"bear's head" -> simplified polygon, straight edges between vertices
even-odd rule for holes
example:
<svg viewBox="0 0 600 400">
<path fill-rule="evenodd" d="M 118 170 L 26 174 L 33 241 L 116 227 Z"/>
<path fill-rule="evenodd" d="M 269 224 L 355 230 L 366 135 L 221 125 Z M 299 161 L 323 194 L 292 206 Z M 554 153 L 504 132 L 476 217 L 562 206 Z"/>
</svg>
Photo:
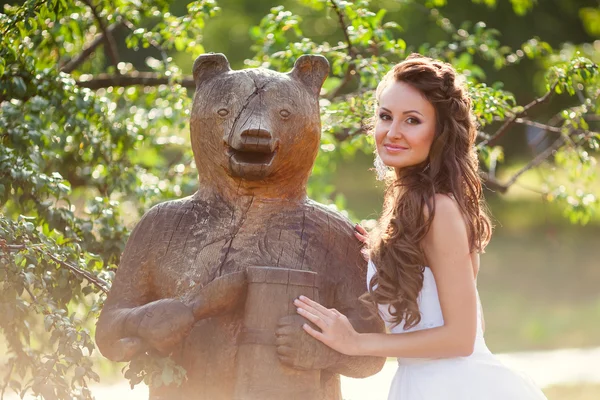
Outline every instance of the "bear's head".
<svg viewBox="0 0 600 400">
<path fill-rule="evenodd" d="M 329 70 L 329 64 L 323 56 L 304 55 L 299 58 L 290 72 L 284 74 L 261 68 L 232 71 L 225 56 L 221 54 L 203 54 L 196 59 L 192 70 L 196 86 L 190 124 L 192 146 L 201 186 L 212 185 L 220 192 L 230 192 L 276 198 L 287 198 L 305 195 L 306 184 L 319 148 L 321 127 L 318 95 Z"/>
</svg>

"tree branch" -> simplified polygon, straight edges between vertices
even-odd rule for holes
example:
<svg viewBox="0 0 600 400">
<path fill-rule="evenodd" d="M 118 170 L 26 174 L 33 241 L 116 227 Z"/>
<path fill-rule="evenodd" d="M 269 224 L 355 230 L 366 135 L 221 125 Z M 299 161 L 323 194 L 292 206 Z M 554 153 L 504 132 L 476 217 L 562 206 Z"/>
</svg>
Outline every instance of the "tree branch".
<svg viewBox="0 0 600 400">
<path fill-rule="evenodd" d="M 554 143 L 545 150 L 539 154 L 510 178 L 505 185 L 508 187 L 515 183 L 519 176 L 525 172 L 535 167 L 543 162 L 564 144 L 566 140 L 565 136 L 561 135 Z"/>
<path fill-rule="evenodd" d="M 523 108 L 520 112 L 515 113 L 513 116 L 506 120 L 498 130 L 490 137 L 479 144 L 478 147 L 482 148 L 481 147 L 492 144 L 494 142 L 499 139 L 516 120 L 526 114 L 528 110 L 535 106 L 548 100 L 551 95 L 553 94 L 555 89 L 558 84 L 558 81 L 555 81 L 551 86 L 548 92 L 541 97 L 534 100 L 525 106 Z"/>
<path fill-rule="evenodd" d="M 93 284 L 105 293 L 107 293 L 110 286 L 107 282 L 97 277 L 90 273 L 57 258 L 51 254 L 43 250 L 35 249 L 37 251 L 43 254 L 51 259 L 55 262 L 62 266 L 67 268 L 77 275 L 87 280 Z"/>
<path fill-rule="evenodd" d="M 37 299 L 36 297 L 31 291 L 28 286 L 24 286 L 24 289 L 27 291 L 31 298 L 34 303 L 37 303 Z"/>
<path fill-rule="evenodd" d="M 351 40 L 348 32 L 348 28 L 345 22 L 343 13 L 335 1 L 336 0 L 330 0 L 331 5 L 334 10 L 338 16 L 339 24 L 341 28 L 347 44 L 348 54 L 350 58 L 349 65 L 342 81 L 327 97 L 330 100 L 336 97 L 341 91 L 352 79 L 356 74 L 354 62 L 358 53 Z"/>
<path fill-rule="evenodd" d="M 546 130 L 551 132 L 560 133 L 562 132 L 562 128 L 546 124 L 538 123 L 538 122 L 525 119 L 521 118 L 516 118 L 515 123 L 531 126 L 533 126 L 541 129 Z"/>
<path fill-rule="evenodd" d="M 521 118 L 517 118 L 514 123 L 525 124 L 523 125 L 533 126 L 545 131 L 557 133 L 561 134 L 564 132 L 563 128 L 556 126 L 545 124 L 530 120 Z M 571 137 L 575 134 L 584 134 L 586 139 L 587 139 L 592 135 L 596 134 L 596 132 L 588 130 L 582 129 L 573 129 L 565 136 L 565 140 L 571 142 L 571 144 L 575 145 Z M 538 142 L 533 145 L 537 147 Z"/>
<path fill-rule="evenodd" d="M 69 73 L 73 71 L 91 55 L 101 43 L 105 42 L 105 38 L 106 34 L 112 35 L 112 32 L 122 25 L 122 21 L 111 25 L 106 29 L 106 33 L 104 32 L 97 36 L 86 46 L 84 48 L 81 53 L 64 64 L 61 69 L 61 72 Z"/>
<path fill-rule="evenodd" d="M 561 135 L 554 143 L 545 150 L 539 154 L 526 165 L 518 171 L 507 181 L 503 183 L 492 177 L 487 172 L 479 172 L 486 186 L 491 189 L 499 191 L 501 193 L 505 193 L 509 187 L 513 185 L 522 174 L 531 169 L 537 166 L 543 162 L 549 157 L 565 143 L 567 139 L 564 135 Z"/>
<path fill-rule="evenodd" d="M 7 252 L 16 252 L 29 248 L 41 247 L 41 245 L 35 245 L 35 244 L 27 246 L 28 245 L 11 245 L 7 244 L 5 240 L 1 238 L 0 243 L 0 248 L 6 251 Z"/>
<path fill-rule="evenodd" d="M 195 89 L 195 83 L 192 76 L 184 76 L 182 79 L 176 80 L 153 73 L 145 72 L 135 72 L 135 73 L 120 75 L 104 74 L 100 74 L 88 80 L 80 80 L 76 83 L 80 86 L 95 90 L 115 86 L 122 87 L 142 85 L 143 86 L 156 86 L 176 83 L 180 83 L 183 87 Z"/>
<path fill-rule="evenodd" d="M 356 57 L 357 52 L 352 43 L 348 33 L 348 29 L 346 24 L 344 20 L 344 16 L 342 11 L 340 9 L 335 0 L 330 0 L 332 7 L 338 16 L 340 26 L 341 26 L 348 47 L 348 51 L 351 58 Z"/>
<path fill-rule="evenodd" d="M 112 35 L 107 29 L 105 23 L 100 17 L 95 7 L 90 0 L 82 0 L 92 11 L 93 15 L 97 22 L 99 27 L 103 34 L 104 41 L 106 46 L 106 49 L 108 53 L 112 63 L 118 71 L 118 64 L 119 60 L 117 51 L 116 50 L 116 44 Z"/>
<path fill-rule="evenodd" d="M 110 286 L 107 282 L 88 272 L 57 258 L 53 255 L 41 249 L 41 244 L 22 245 L 12 244 L 7 244 L 5 239 L 0 239 L 0 248 L 6 251 L 19 251 L 28 249 L 32 249 L 48 257 L 58 264 L 67 268 L 77 275 L 84 278 L 96 286 L 105 293 L 108 293 L 108 289 Z M 32 294 L 26 286 L 26 289 L 34 301 L 36 300 L 35 296 Z"/>
</svg>

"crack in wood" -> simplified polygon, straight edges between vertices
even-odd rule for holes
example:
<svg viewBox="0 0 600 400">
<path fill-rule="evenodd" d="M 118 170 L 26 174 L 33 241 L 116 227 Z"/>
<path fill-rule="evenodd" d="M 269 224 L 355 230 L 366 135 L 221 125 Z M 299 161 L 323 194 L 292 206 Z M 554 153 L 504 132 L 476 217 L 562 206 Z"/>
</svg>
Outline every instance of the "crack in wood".
<svg viewBox="0 0 600 400">
<path fill-rule="evenodd" d="M 238 121 L 245 110 L 249 105 L 253 98 L 257 96 L 267 85 L 267 83 L 260 87 L 259 87 L 254 79 L 253 80 L 255 86 L 255 90 L 247 98 L 244 104 L 238 114 L 234 120 L 228 136 L 228 141 L 231 141 L 231 138 L 237 125 Z M 247 118 L 244 123 L 244 125 L 247 121 Z"/>
<path fill-rule="evenodd" d="M 243 211 L 240 219 L 239 226 L 235 227 L 231 235 L 228 245 L 227 244 L 223 247 L 227 246 L 227 249 L 220 264 L 217 268 L 212 275 L 210 281 L 214 280 L 217 276 L 221 276 L 223 268 L 226 262 L 232 247 L 233 242 L 243 225 L 246 219 L 252 205 L 254 201 L 254 196 L 252 196 L 249 202 L 249 204 L 245 211 Z"/>
<path fill-rule="evenodd" d="M 303 251 L 301 259 L 300 271 L 304 268 L 303 267 L 306 255 L 306 251 L 308 247 L 308 241 L 304 247 L 303 245 L 306 217 L 306 213 L 307 212 L 303 211 L 302 222 L 302 228 L 300 236 L 300 246 L 303 247 Z"/>
<path fill-rule="evenodd" d="M 177 232 L 180 224 L 183 219 L 187 214 L 189 211 L 190 210 L 185 210 L 179 219 L 176 226 L 174 230 L 172 231 L 171 236 L 167 245 L 167 247 L 163 255 L 163 256 L 167 254 L 168 254 L 171 243 L 171 242 L 173 238 Z"/>
</svg>

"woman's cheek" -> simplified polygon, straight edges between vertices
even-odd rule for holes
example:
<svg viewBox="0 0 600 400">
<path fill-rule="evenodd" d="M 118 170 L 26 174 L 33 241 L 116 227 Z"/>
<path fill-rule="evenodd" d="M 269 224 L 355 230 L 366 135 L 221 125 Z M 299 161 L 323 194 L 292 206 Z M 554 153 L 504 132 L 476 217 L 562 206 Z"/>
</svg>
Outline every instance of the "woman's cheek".
<svg viewBox="0 0 600 400">
<path fill-rule="evenodd" d="M 376 128 L 374 135 L 375 141 L 377 145 L 380 145 L 383 141 L 384 136 L 385 138 L 385 130 L 380 127 L 378 128 Z"/>
</svg>

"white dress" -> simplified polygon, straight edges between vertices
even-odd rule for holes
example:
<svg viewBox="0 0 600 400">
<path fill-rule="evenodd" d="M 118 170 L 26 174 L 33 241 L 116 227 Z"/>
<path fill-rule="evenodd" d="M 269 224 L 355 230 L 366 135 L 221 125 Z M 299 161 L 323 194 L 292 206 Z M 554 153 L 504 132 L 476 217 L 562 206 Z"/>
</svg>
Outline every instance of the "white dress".
<svg viewBox="0 0 600 400">
<path fill-rule="evenodd" d="M 398 368 L 391 385 L 388 400 L 546 400 L 544 394 L 529 378 L 506 367 L 492 354 L 485 344 L 482 326 L 481 307 L 478 296 L 477 330 L 474 351 L 471 356 L 438 359 L 416 358 L 398 358 Z M 392 333 L 401 333 L 417 331 L 442 326 L 444 322 L 433 272 L 427 266 L 424 271 L 423 287 L 419 295 L 418 302 L 421 318 L 420 323 L 407 330 L 403 329 L 403 322 L 396 326 L 391 323 L 391 317 L 388 311 L 388 305 L 379 305 L 379 312 Z M 367 287 L 375 271 L 374 265 L 370 260 L 367 278 Z"/>
</svg>

